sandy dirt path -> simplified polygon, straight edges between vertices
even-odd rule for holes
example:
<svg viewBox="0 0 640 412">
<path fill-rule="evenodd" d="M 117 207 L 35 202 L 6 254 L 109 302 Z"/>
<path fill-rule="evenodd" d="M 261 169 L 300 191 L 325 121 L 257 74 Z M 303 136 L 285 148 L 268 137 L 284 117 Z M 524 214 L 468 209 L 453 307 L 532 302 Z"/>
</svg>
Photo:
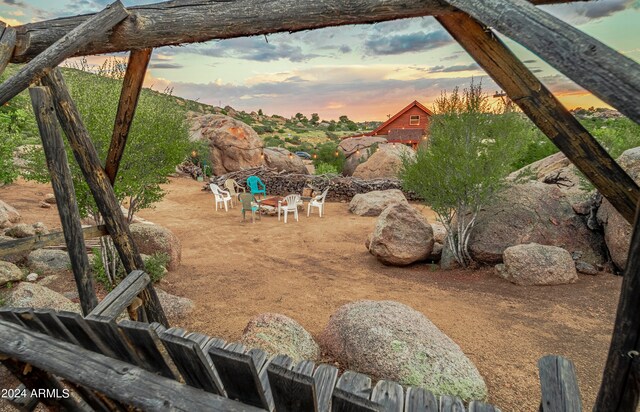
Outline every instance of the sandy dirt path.
<svg viewBox="0 0 640 412">
<path fill-rule="evenodd" d="M 406 304 L 423 313 L 458 344 L 479 369 L 489 386 L 490 400 L 504 411 L 536 411 L 540 397 L 536 361 L 546 354 L 560 354 L 575 361 L 584 403 L 589 410 L 595 399 L 608 347 L 621 281 L 613 275 L 581 276 L 577 284 L 551 287 L 520 287 L 496 278 L 491 268 L 472 271 L 439 271 L 424 263 L 401 269 L 383 266 L 367 252 L 364 242 L 376 219 L 349 214 L 347 203 L 327 203 L 326 217 L 300 215 L 300 221 L 278 222 L 277 217 L 265 216 L 255 223 L 242 223 L 239 208 L 215 212 L 212 193 L 200 191 L 202 184 L 185 178 L 175 178 L 166 187 L 168 195 L 155 209 L 141 212 L 141 217 L 170 228 L 182 242 L 182 266 L 168 275 L 159 286 L 169 292 L 192 299 L 197 307 L 188 318 L 175 321 L 182 327 L 230 340 L 238 340 L 250 317 L 265 312 L 282 313 L 295 319 L 315 336 L 322 331 L 332 313 L 341 305 L 358 299 L 393 300 Z M 25 222 L 43 221 L 51 227 L 59 226 L 55 207 L 47 210 L 38 207 L 38 200 L 51 191 L 47 186 L 20 182 L 0 189 L 0 198 L 19 209 Z M 68 278 L 57 289 L 72 288 L 73 282 Z M 417 205 L 431 220 L 434 216 L 428 209 Z"/>
</svg>

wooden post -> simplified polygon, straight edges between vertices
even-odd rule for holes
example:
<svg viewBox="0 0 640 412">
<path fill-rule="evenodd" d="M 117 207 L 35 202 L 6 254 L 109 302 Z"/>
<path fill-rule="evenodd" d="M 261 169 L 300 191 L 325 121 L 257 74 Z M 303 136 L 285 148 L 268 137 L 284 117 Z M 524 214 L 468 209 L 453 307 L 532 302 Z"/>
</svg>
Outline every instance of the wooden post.
<svg viewBox="0 0 640 412">
<path fill-rule="evenodd" d="M 611 203 L 627 221 L 633 222 L 636 205 L 640 199 L 640 188 L 590 134 L 534 75 L 511 52 L 490 29 L 463 12 L 435 17 L 441 24 L 505 91 L 508 95 L 543 132 L 577 167 Z"/>
<path fill-rule="evenodd" d="M 614 329 L 607 360 L 603 374 L 603 378 L 596 402 L 593 410 L 598 412 L 609 411 L 636 411 L 640 395 L 640 370 L 639 366 L 640 356 L 640 216 L 640 207 L 639 207 L 629 250 L 627 264 L 622 284 Z"/>
<path fill-rule="evenodd" d="M 113 135 L 106 162 L 105 170 L 112 185 L 114 184 L 118 170 L 120 161 L 123 155 L 131 124 L 134 116 L 141 90 L 147 68 L 152 52 L 152 48 L 146 48 L 131 51 L 124 80 L 115 121 Z"/>
<path fill-rule="evenodd" d="M 66 243 L 69 254 L 82 309 L 84 316 L 88 315 L 98 303 L 91 274 L 88 258 L 84 241 L 82 227 L 72 179 L 63 142 L 55 116 L 51 95 L 48 89 L 43 87 L 35 87 L 30 89 L 32 104 L 38 126 L 49 171 Z"/>
<path fill-rule="evenodd" d="M 0 38 L 0 75 L 3 73 L 13 54 L 14 49 L 16 44 L 16 30 L 12 27 L 3 27 L 1 31 Z"/>
<path fill-rule="evenodd" d="M 640 65 L 634 61 L 568 24 L 523 0 L 445 0 L 450 4 L 469 14 L 482 23 L 506 35 L 527 48 L 565 75 L 636 122 L 640 124 Z"/>
<path fill-rule="evenodd" d="M 55 107 L 58 118 L 91 191 L 127 273 L 137 269 L 144 270 L 144 265 L 135 245 L 126 220 L 122 213 L 111 184 L 100 162 L 97 152 L 83 123 L 76 107 L 68 91 L 60 70 L 56 68 L 46 75 L 42 80 L 45 85 L 50 87 L 54 100 Z M 168 323 L 153 286 L 150 283 L 141 295 L 149 321 L 158 322 L 166 326 Z"/>
<path fill-rule="evenodd" d="M 127 11 L 119 0 L 85 21 L 66 34 L 37 56 L 10 79 L 0 85 L 0 105 L 4 104 L 46 73 L 52 68 L 56 66 L 75 53 L 83 46 L 97 39 L 128 16 Z"/>
</svg>

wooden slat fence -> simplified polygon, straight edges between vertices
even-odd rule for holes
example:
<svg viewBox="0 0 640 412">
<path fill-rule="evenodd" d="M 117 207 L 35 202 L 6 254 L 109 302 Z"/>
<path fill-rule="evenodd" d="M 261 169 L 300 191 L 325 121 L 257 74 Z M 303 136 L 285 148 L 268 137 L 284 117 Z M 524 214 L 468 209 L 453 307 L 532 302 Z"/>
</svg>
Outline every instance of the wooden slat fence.
<svg viewBox="0 0 640 412">
<path fill-rule="evenodd" d="M 82 401 L 82 409 L 118 410 L 133 406 L 148 410 L 165 410 L 169 406 L 179 408 L 212 399 L 225 410 L 316 411 L 494 411 L 499 409 L 480 402 L 473 402 L 466 409 L 460 399 L 444 396 L 439 398 L 424 389 L 411 387 L 405 388 L 394 382 L 382 380 L 375 383 L 366 375 L 346 370 L 338 379 L 338 370 L 334 366 L 306 361 L 296 363 L 284 355 L 269 357 L 264 351 L 176 328 L 165 329 L 161 326 L 126 320 L 116 324 L 112 318 L 95 315 L 84 318 L 75 313 L 48 310 L 16 309 L 3 308 L 0 312 L 0 353 L 4 363 L 13 362 L 15 371 L 22 362 L 39 371 L 48 371 L 56 386 L 63 379 Z M 142 386 L 156 390 L 155 394 L 148 392 L 142 397 L 137 396 Z M 16 403 L 34 403 L 28 399 L 16 399 Z M 39 383 L 22 381 L 28 387 Z M 125 389 L 123 381 L 129 382 Z"/>
</svg>

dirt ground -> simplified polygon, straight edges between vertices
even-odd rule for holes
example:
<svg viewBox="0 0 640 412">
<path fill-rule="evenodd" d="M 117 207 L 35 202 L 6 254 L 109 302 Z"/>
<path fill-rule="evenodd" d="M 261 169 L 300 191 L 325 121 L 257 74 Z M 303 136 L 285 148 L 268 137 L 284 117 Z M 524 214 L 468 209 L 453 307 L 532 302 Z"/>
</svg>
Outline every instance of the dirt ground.
<svg viewBox="0 0 640 412">
<path fill-rule="evenodd" d="M 621 279 L 612 275 L 582 276 L 576 284 L 550 287 L 524 287 L 514 285 L 494 276 L 492 269 L 443 271 L 426 264 L 418 264 L 405 268 L 385 267 L 366 251 L 364 242 L 376 219 L 349 214 L 347 203 L 327 203 L 325 217 L 300 215 L 300 221 L 278 222 L 277 217 L 263 216 L 261 221 L 243 223 L 239 208 L 215 212 L 212 193 L 200 191 L 202 184 L 185 178 L 175 178 L 166 187 L 168 195 L 155 209 L 141 212 L 139 216 L 171 229 L 182 242 L 182 263 L 179 269 L 168 274 L 159 286 L 169 292 L 192 299 L 197 307 L 188 318 L 175 321 L 176 325 L 230 340 L 237 340 L 251 317 L 264 312 L 282 313 L 293 318 L 316 336 L 322 331 L 332 313 L 342 304 L 361 299 L 400 301 L 423 313 L 458 344 L 479 369 L 489 387 L 490 401 L 505 411 L 537 411 L 540 395 L 536 363 L 545 354 L 562 354 L 574 361 L 585 407 L 590 409 L 595 400 L 612 330 Z M 59 226 L 56 208 L 42 209 L 37 204 L 49 190 L 48 186 L 22 182 L 0 188 L 0 198 L 18 209 L 26 222 L 44 221 L 51 229 Z M 69 290 L 74 287 L 70 275 L 53 288 Z M 418 205 L 431 220 L 434 214 Z"/>
</svg>

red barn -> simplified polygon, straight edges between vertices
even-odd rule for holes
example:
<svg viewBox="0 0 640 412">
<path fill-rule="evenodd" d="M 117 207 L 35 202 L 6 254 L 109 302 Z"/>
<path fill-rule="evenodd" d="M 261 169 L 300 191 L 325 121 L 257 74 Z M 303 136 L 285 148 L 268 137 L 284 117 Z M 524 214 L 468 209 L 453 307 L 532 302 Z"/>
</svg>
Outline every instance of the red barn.
<svg viewBox="0 0 640 412">
<path fill-rule="evenodd" d="M 399 143 L 409 145 L 415 149 L 420 142 L 425 137 L 430 118 L 433 114 L 429 109 L 417 101 L 413 102 L 400 111 L 367 135 L 380 135 L 385 136 L 390 143 Z"/>
</svg>

